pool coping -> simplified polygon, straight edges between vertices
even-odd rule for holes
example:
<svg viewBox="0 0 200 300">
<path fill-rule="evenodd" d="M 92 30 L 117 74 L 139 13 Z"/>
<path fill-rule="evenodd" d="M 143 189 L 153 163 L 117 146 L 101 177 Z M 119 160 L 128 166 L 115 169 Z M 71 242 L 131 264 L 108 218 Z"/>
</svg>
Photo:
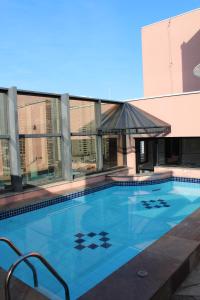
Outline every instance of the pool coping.
<svg viewBox="0 0 200 300">
<path fill-rule="evenodd" d="M 107 277 L 79 298 L 80 300 L 101 299 L 108 300 L 113 299 L 122 300 L 126 299 L 147 300 L 151 299 L 156 300 L 161 300 L 169 299 L 184 279 L 193 269 L 199 260 L 200 244 L 200 208 L 194 212 L 159 239 L 136 256 Z M 176 177 L 170 177 L 165 179 L 130 182 L 108 182 L 95 187 L 81 190 L 74 193 L 68 193 L 64 195 L 29 205 L 0 212 L 0 220 L 55 204 L 59 203 L 114 186 L 131 186 L 152 185 L 172 181 L 200 183 L 200 179 Z M 146 269 L 149 275 L 143 278 L 137 276 L 137 271 Z"/>
</svg>

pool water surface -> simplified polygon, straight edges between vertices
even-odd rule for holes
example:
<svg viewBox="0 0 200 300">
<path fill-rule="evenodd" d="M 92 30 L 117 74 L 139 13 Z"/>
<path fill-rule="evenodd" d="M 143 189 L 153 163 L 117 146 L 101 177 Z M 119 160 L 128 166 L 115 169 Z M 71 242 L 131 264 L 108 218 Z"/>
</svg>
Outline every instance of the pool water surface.
<svg viewBox="0 0 200 300">
<path fill-rule="evenodd" d="M 77 198 L 0 221 L 0 235 L 9 238 L 24 253 L 35 251 L 39 252 L 49 261 L 69 285 L 71 299 L 76 299 L 110 274 L 134 257 L 194 211 L 200 207 L 200 184 L 171 181 L 165 183 L 140 186 L 115 186 Z M 62 287 L 36 259 L 30 259 L 38 270 L 39 282 L 41 286 L 48 289 L 64 300 L 64 293 Z M 16 260 L 16 256 L 3 242 L 0 246 L 0 266 L 6 269 Z M 32 275 L 26 264 L 21 264 L 14 274 L 33 287 Z"/>
</svg>

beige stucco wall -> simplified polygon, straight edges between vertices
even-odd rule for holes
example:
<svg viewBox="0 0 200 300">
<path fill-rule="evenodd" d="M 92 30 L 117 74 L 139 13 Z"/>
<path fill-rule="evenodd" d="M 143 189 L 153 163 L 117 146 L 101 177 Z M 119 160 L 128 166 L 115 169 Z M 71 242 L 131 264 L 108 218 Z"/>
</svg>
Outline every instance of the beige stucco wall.
<svg viewBox="0 0 200 300">
<path fill-rule="evenodd" d="M 173 95 L 162 97 L 148 98 L 137 100 L 130 101 L 130 103 L 140 108 L 164 121 L 171 125 L 171 133 L 166 136 L 173 137 L 195 137 L 200 136 L 200 92 L 192 93 L 188 93 L 177 95 Z"/>
<path fill-rule="evenodd" d="M 142 45 L 143 67 L 144 93 L 145 97 L 176 93 L 186 92 L 200 90 L 200 79 L 193 75 L 193 69 L 200 61 L 200 9 L 197 9 L 190 12 L 149 25 L 142 28 Z"/>
</svg>

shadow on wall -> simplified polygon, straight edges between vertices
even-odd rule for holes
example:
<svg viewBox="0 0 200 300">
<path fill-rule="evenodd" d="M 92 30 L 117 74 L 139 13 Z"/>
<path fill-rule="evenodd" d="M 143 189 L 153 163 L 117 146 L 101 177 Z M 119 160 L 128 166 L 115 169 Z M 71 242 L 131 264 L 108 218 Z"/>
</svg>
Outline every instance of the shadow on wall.
<svg viewBox="0 0 200 300">
<path fill-rule="evenodd" d="M 194 67 L 200 63 L 200 29 L 186 44 L 185 42 L 181 45 L 182 59 L 182 72 L 183 88 L 183 92 L 187 92 L 200 90 L 200 78 L 197 77 L 193 75 L 193 71 Z"/>
</svg>

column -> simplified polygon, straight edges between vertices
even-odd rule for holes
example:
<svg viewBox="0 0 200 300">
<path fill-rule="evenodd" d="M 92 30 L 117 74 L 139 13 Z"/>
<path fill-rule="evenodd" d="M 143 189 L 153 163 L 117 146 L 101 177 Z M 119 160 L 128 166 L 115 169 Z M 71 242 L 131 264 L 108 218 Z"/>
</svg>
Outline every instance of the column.
<svg viewBox="0 0 200 300">
<path fill-rule="evenodd" d="M 102 171 L 103 167 L 103 159 L 102 142 L 102 135 L 98 135 L 97 133 L 96 140 L 96 144 L 97 162 L 97 169 L 98 171 Z M 95 102 L 95 114 L 96 128 L 98 128 L 101 124 L 101 102 L 100 100 L 97 102 Z"/>
<path fill-rule="evenodd" d="M 21 166 L 20 159 L 19 138 L 18 120 L 17 105 L 17 91 L 16 87 L 10 87 L 8 91 L 8 125 L 10 138 L 9 141 L 10 160 L 11 178 L 11 183 L 14 191 L 22 191 L 22 185 Z"/>
<path fill-rule="evenodd" d="M 61 143 L 62 163 L 62 175 L 65 180 L 69 180 L 70 182 L 73 178 L 72 173 L 72 162 L 71 143 L 70 120 L 70 114 L 69 95 L 67 94 L 62 94 L 61 97 L 61 132 L 62 134 L 61 139 Z"/>
</svg>

